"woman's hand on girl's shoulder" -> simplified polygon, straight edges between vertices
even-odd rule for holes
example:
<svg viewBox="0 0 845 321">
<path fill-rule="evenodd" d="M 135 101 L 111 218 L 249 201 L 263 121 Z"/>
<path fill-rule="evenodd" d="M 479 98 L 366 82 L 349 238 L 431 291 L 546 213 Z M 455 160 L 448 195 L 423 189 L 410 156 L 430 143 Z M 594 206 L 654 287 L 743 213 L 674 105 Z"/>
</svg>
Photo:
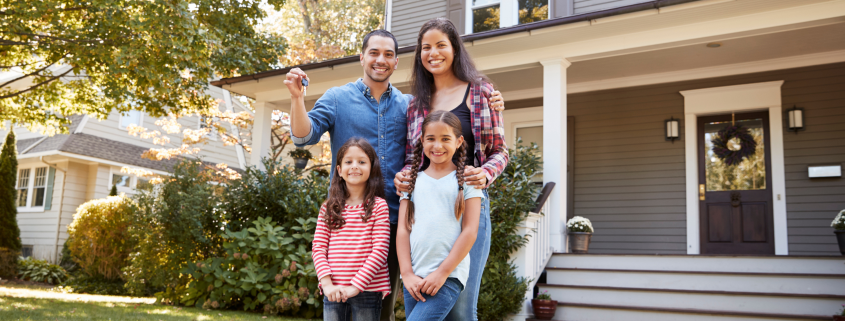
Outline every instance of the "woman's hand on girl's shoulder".
<svg viewBox="0 0 845 321">
<path fill-rule="evenodd" d="M 421 290 L 425 285 L 426 281 L 418 276 L 412 275 L 407 276 L 403 275 L 402 278 L 403 285 L 416 301 L 420 301 L 425 302 L 425 298 L 422 295 Z"/>
</svg>

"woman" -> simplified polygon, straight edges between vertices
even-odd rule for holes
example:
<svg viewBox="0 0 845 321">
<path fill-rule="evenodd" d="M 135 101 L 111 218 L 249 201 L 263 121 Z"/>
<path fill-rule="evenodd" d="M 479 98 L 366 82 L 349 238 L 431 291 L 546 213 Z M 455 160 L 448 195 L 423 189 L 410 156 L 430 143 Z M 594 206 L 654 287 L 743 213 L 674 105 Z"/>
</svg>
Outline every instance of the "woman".
<svg viewBox="0 0 845 321">
<path fill-rule="evenodd" d="M 484 193 L 476 241 L 469 253 L 470 261 L 469 277 L 464 290 L 446 320 L 477 320 L 477 303 L 482 274 L 489 253 L 491 232 L 490 213 L 490 204 L 486 189 L 505 168 L 509 157 L 505 140 L 501 113 L 490 109 L 492 86 L 488 79 L 477 70 L 467 52 L 453 23 L 446 18 L 435 18 L 425 23 L 419 31 L 412 74 L 411 87 L 414 98 L 408 106 L 408 131 L 405 168 L 396 175 L 395 181 L 398 192 L 407 192 L 409 188 L 407 181 L 415 143 L 420 140 L 421 126 L 426 114 L 437 111 L 450 111 L 461 120 L 462 134 L 467 144 L 466 165 L 470 173 L 469 166 L 482 169 L 479 174 L 466 177 L 467 182 L 475 182 L 477 188 L 482 188 Z M 428 167 L 427 158 L 421 168 Z"/>
</svg>

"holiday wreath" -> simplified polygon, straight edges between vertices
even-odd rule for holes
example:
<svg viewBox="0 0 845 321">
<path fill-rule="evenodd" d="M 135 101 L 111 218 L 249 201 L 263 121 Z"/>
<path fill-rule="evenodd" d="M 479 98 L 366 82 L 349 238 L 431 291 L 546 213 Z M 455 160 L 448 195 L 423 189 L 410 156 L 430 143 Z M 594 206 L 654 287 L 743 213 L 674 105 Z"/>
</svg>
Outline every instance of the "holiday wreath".
<svg viewBox="0 0 845 321">
<path fill-rule="evenodd" d="M 714 139 L 711 141 L 713 145 L 713 152 L 729 166 L 740 163 L 743 159 L 752 156 L 756 151 L 757 143 L 751 135 L 748 129 L 740 125 L 729 125 L 718 132 Z M 737 150 L 730 150 L 727 145 L 732 138 L 737 138 L 740 142 L 740 148 Z"/>
</svg>

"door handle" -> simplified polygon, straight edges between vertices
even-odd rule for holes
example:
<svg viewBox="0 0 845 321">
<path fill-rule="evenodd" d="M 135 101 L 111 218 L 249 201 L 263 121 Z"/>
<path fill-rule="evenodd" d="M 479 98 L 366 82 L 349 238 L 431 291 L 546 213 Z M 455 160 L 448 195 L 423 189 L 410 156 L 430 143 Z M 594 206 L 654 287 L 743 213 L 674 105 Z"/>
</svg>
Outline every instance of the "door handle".
<svg viewBox="0 0 845 321">
<path fill-rule="evenodd" d="M 699 187 L 699 199 L 702 201 L 706 200 L 705 199 L 705 184 L 700 184 Z"/>
</svg>

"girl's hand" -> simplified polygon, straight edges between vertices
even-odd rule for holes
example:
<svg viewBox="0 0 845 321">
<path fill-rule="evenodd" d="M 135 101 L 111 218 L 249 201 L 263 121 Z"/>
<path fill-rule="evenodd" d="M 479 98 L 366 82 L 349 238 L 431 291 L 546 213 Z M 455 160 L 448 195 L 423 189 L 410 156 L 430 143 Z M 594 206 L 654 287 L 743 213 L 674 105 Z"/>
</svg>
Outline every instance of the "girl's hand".
<svg viewBox="0 0 845 321">
<path fill-rule="evenodd" d="M 473 186 L 477 189 L 483 189 L 487 185 L 487 181 L 486 172 L 481 168 L 476 168 L 469 165 L 465 167 L 464 174 L 464 179 L 467 184 Z"/>
<path fill-rule="evenodd" d="M 330 280 L 329 282 L 323 281 L 322 284 L 323 293 L 329 301 L 334 302 L 345 302 L 346 298 L 345 299 L 344 294 L 341 290 L 343 289 L 339 286 L 333 285 Z M 323 278 L 326 279 L 328 278 Z"/>
<path fill-rule="evenodd" d="M 424 284 L 423 287 L 422 292 L 431 296 L 436 295 L 439 290 L 443 285 L 447 279 L 449 275 L 443 275 L 437 271 L 435 271 L 427 276 L 424 280 Z"/>
<path fill-rule="evenodd" d="M 407 277 L 403 274 L 402 280 L 405 287 L 415 300 L 425 302 L 425 298 L 421 295 L 421 289 L 426 285 L 426 281 L 418 276 L 414 275 L 408 275 Z"/>
<path fill-rule="evenodd" d="M 403 192 L 408 192 L 410 188 L 409 187 L 410 178 L 409 175 L 410 175 L 409 171 L 405 170 L 406 171 L 400 171 L 396 173 L 394 180 L 394 184 L 397 191 L 397 195 L 401 197 Z"/>
<path fill-rule="evenodd" d="M 343 297 L 343 302 L 345 302 L 349 299 L 354 297 L 360 294 L 360 290 L 357 288 L 353 286 L 344 286 L 341 291 L 343 293 L 344 299 Z"/>
</svg>

